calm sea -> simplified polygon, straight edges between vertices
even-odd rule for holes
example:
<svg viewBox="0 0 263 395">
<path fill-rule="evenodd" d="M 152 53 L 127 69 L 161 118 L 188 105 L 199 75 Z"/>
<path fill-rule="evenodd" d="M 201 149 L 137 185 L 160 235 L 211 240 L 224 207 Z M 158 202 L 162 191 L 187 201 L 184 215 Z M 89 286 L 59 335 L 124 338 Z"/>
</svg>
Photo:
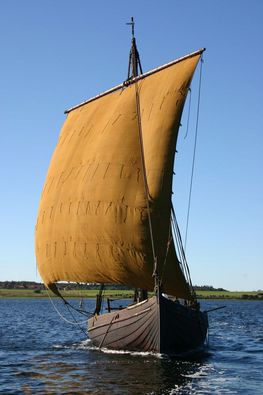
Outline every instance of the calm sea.
<svg viewBox="0 0 263 395">
<path fill-rule="evenodd" d="M 49 300 L 25 299 L 0 299 L 0 394 L 121 394 L 147 394 L 151 395 L 164 394 L 263 394 L 263 301 L 218 301 L 214 300 L 201 302 L 202 308 L 206 309 L 226 305 L 227 308 L 210 313 L 209 349 L 207 355 L 201 361 L 179 361 L 144 353 L 114 353 L 92 349 L 86 337 L 83 316 L 78 317 L 81 326 L 67 323 L 59 317 Z M 67 320 L 75 322 L 61 302 L 56 301 L 56 306 Z M 87 310 L 92 310 L 94 301 L 89 300 L 84 301 Z"/>
</svg>

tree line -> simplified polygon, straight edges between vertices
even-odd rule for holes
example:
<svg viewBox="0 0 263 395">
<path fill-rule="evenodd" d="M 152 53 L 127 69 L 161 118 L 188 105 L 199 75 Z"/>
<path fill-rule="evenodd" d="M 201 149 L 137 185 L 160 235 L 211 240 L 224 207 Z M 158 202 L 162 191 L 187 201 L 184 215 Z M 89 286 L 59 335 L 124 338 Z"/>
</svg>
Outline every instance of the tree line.
<svg viewBox="0 0 263 395">
<path fill-rule="evenodd" d="M 40 290 L 44 290 L 45 288 L 44 284 L 42 283 L 30 281 L 0 281 L 0 289 L 25 289 Z M 67 290 L 76 289 L 99 289 L 101 284 L 96 284 L 92 283 L 84 284 L 72 283 L 62 282 L 58 284 L 58 289 L 69 289 Z M 211 285 L 207 285 L 199 286 L 196 285 L 193 287 L 195 291 L 227 291 L 222 288 L 215 288 Z M 111 289 L 129 290 L 131 287 L 123 285 L 111 284 L 107 286 Z"/>
</svg>

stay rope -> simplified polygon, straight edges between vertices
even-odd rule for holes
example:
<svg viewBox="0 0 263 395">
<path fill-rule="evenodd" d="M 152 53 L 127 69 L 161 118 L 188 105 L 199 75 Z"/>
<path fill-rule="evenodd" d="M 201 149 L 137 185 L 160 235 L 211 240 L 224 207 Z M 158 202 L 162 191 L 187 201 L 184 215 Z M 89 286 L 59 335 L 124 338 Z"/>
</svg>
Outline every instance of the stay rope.
<svg viewBox="0 0 263 395">
<path fill-rule="evenodd" d="M 192 165 L 191 173 L 190 186 L 188 204 L 187 213 L 186 228 L 184 244 L 184 251 L 186 251 L 187 240 L 188 234 L 189 221 L 191 204 L 192 189 L 195 165 L 196 151 L 198 135 L 199 117 L 200 109 L 201 89 L 202 75 L 202 71 L 203 57 L 201 56 L 200 68 L 199 79 L 198 98 L 197 107 L 196 123 L 195 130 L 195 134 L 194 147 Z M 188 129 L 187 132 L 188 134 Z"/>
</svg>

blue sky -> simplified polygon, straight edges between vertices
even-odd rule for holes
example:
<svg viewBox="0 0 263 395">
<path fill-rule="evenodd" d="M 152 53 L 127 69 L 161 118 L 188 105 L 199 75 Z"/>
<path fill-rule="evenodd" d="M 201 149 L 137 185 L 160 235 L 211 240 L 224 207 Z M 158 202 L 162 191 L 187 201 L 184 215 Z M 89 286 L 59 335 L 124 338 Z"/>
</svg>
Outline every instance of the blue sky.
<svg viewBox="0 0 263 395">
<path fill-rule="evenodd" d="M 0 45 L 1 51 L 0 74 L 0 116 L 1 145 L 0 168 L 1 191 L 0 198 L 0 280 L 41 280 L 36 271 L 34 248 L 34 230 L 39 200 L 49 162 L 65 117 L 64 110 L 125 80 L 130 42 L 130 28 L 124 24 L 133 16 L 136 23 L 136 34 L 143 70 L 146 71 L 205 46 L 199 129 L 187 247 L 187 254 L 194 284 L 206 284 L 233 290 L 257 290 L 263 288 L 263 263 L 262 240 L 263 229 L 262 184 L 263 156 L 263 121 L 262 114 L 263 92 L 263 61 L 262 48 L 263 26 L 263 2 L 259 0 L 198 0 L 131 1 L 38 0 L 1 0 L 0 5 Z M 184 139 L 187 115 L 185 110 L 175 166 L 174 203 L 183 236 L 185 229 L 196 113 L 197 81 L 196 77 L 193 85 L 190 129 L 188 137 Z"/>
</svg>

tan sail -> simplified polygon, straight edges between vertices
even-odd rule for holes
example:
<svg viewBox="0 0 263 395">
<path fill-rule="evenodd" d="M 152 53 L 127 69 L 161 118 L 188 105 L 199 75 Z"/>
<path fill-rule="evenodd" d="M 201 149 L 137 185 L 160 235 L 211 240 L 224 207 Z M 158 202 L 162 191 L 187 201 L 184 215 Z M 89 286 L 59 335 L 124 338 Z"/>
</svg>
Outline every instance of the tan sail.
<svg viewBox="0 0 263 395">
<path fill-rule="evenodd" d="M 170 221 L 173 162 L 181 115 L 190 82 L 201 53 L 200 52 L 140 79 L 135 83 L 102 96 L 70 111 L 61 132 L 49 169 L 41 199 L 36 228 L 36 253 L 39 272 L 45 284 L 49 286 L 58 281 L 98 282 L 124 284 L 153 291 L 153 260 L 143 173 L 144 160 L 150 197 L 150 209 L 158 267 L 158 272 L 163 274 L 164 292 L 191 300 L 191 293 L 182 273 L 172 241 L 167 256 L 167 246 Z M 138 121 L 141 121 L 144 152 L 143 160 L 141 155 Z M 140 110 L 140 118 L 136 101 L 136 83 L 139 92 Z"/>
</svg>

